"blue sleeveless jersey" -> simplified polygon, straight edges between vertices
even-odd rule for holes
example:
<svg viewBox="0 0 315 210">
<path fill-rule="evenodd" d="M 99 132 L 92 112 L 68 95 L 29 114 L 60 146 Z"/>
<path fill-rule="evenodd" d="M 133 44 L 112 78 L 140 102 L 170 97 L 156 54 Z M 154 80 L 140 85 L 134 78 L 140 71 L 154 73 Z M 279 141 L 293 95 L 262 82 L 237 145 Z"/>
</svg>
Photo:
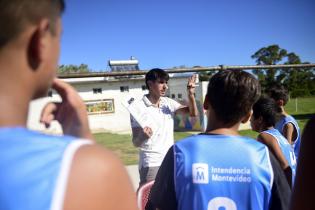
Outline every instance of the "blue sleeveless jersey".
<svg viewBox="0 0 315 210">
<path fill-rule="evenodd" d="M 292 183 L 294 182 L 296 171 L 296 159 L 293 148 L 292 147 L 288 142 L 286 138 L 276 129 L 270 129 L 265 131 L 261 132 L 263 133 L 266 133 L 274 137 L 277 141 L 279 146 L 280 146 L 281 150 L 289 164 L 290 167 L 292 171 Z"/>
<path fill-rule="evenodd" d="M 52 136 L 39 133 L 23 128 L 0 128 L 0 200 L 0 210 L 40 210 L 51 209 L 53 196 L 64 153 L 66 149 L 74 139 L 74 137 L 58 136 Z"/>
<path fill-rule="evenodd" d="M 297 131 L 297 136 L 292 146 L 293 146 L 294 152 L 297 159 L 298 159 L 299 152 L 300 148 L 300 137 L 301 139 L 300 133 L 300 129 L 297 122 L 293 117 L 289 115 L 289 116 L 284 117 L 282 118 L 276 123 L 275 127 L 282 135 L 283 131 L 283 127 L 287 124 L 290 123 L 292 123 Z"/>
<path fill-rule="evenodd" d="M 222 209 L 231 210 L 242 209 L 267 210 L 269 206 L 273 179 L 273 172 L 267 147 L 253 139 L 239 136 L 211 135 L 196 135 L 187 138 L 176 143 L 174 147 L 175 177 L 175 188 L 179 210 L 201 210 L 212 209 L 217 210 Z"/>
</svg>

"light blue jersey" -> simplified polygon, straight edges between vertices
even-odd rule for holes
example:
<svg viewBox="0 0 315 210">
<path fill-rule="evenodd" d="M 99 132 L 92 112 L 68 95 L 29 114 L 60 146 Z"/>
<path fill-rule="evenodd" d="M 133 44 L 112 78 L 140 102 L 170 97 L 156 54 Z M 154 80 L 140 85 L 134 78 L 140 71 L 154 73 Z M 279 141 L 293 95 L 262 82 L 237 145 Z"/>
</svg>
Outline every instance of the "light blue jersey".
<svg viewBox="0 0 315 210">
<path fill-rule="evenodd" d="M 261 133 L 266 133 L 274 137 L 277 141 L 279 146 L 280 146 L 281 150 L 289 164 L 290 167 L 292 171 L 292 183 L 294 183 L 295 176 L 296 172 L 296 159 L 293 148 L 292 147 L 288 142 L 284 136 L 276 129 L 271 129 L 264 131 Z"/>
<path fill-rule="evenodd" d="M 175 144 L 174 148 L 175 176 L 174 174 L 176 196 L 178 205 L 178 209 L 185 210 L 200 209 L 226 209 L 230 210 L 243 209 L 268 210 L 269 206 L 273 181 L 273 172 L 267 147 L 253 139 L 239 136 L 211 135 L 195 135 L 180 141 Z"/>
<path fill-rule="evenodd" d="M 21 127 L 15 128 L 0 128 L 0 189 L 0 210 L 34 210 L 61 209 L 63 204 L 63 198 L 65 191 L 65 186 L 72 157 L 76 149 L 81 145 L 88 143 L 88 141 L 78 140 L 74 141 L 74 137 L 66 136 L 51 136 L 32 131 Z M 63 176 L 59 176 L 62 172 Z"/>
<path fill-rule="evenodd" d="M 299 154 L 301 137 L 300 136 L 300 129 L 297 122 L 296 121 L 293 117 L 289 115 L 282 118 L 276 123 L 275 127 L 282 135 L 283 133 L 283 129 L 286 124 L 291 123 L 293 124 L 297 132 L 297 136 L 293 143 L 293 147 L 296 158 L 297 160 Z"/>
</svg>

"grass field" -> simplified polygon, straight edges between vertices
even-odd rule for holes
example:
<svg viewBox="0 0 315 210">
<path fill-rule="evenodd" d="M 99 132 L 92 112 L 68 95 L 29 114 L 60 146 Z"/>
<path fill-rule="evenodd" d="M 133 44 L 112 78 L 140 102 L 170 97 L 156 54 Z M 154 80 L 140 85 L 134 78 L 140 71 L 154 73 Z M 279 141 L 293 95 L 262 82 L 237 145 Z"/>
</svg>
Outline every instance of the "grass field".
<svg viewBox="0 0 315 210">
<path fill-rule="evenodd" d="M 297 115 L 314 114 L 315 112 L 315 98 L 300 98 L 296 99 L 290 99 L 285 107 L 285 109 L 289 114 L 293 115 Z"/>
<path fill-rule="evenodd" d="M 131 140 L 131 135 L 123 135 L 108 133 L 98 133 L 94 135 L 98 143 L 102 144 L 112 151 L 118 155 L 125 165 L 130 165 L 138 163 L 138 149 L 133 146 Z M 297 120 L 302 131 L 305 125 L 305 124 L 311 115 L 315 113 L 315 98 L 300 98 L 296 100 L 292 98 L 288 103 L 285 108 L 288 113 L 294 116 Z M 175 132 L 174 135 L 175 141 L 179 140 L 193 134 L 190 132 Z M 250 130 L 244 130 L 240 131 L 241 135 L 248 136 L 254 138 L 259 134 L 255 132 Z"/>
<path fill-rule="evenodd" d="M 293 116 L 298 122 L 302 132 L 306 123 L 311 116 L 315 114 L 315 98 L 299 98 L 297 99 L 293 99 L 289 100 L 289 101 L 285 107 L 286 112 Z"/>
<path fill-rule="evenodd" d="M 139 163 L 138 162 L 138 149 L 132 145 L 131 135 L 125 134 L 124 135 L 108 133 L 98 133 L 93 135 L 95 136 L 97 142 L 103 145 L 118 155 L 125 165 L 130 165 Z M 192 135 L 192 133 L 186 132 L 175 132 L 174 136 L 175 140 L 178 140 L 186 137 L 190 135 Z"/>
</svg>

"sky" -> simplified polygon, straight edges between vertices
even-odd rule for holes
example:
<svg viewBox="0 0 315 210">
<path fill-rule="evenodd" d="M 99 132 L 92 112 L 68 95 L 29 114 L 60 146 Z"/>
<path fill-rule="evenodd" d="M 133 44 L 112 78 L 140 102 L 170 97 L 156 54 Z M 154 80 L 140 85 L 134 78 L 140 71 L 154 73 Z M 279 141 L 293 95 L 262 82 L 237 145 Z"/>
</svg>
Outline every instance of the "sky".
<svg viewBox="0 0 315 210">
<path fill-rule="evenodd" d="M 169 68 L 178 67 L 183 65 L 187 67 L 200 66 L 235 65 L 254 65 L 256 61 L 250 57 L 262 47 L 266 47 L 273 44 L 277 44 L 282 48 L 299 55 L 302 61 L 315 63 L 315 0 L 309 0 L 90 0 L 66 0 L 66 9 L 63 15 L 63 29 L 61 53 L 59 64 L 72 65 L 87 64 L 92 71 L 109 71 L 108 60 L 128 60 L 132 56 L 139 60 L 140 70 L 148 70 L 152 68 Z"/>
</svg>

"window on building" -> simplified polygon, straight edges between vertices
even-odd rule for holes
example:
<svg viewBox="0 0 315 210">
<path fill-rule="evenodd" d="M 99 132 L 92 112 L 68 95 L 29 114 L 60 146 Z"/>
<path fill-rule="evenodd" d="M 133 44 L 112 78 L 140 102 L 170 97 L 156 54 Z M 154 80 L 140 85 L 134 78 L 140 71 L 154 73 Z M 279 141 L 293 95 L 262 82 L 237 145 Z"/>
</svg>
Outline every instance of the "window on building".
<svg viewBox="0 0 315 210">
<path fill-rule="evenodd" d="M 175 94 L 171 94 L 171 98 L 174 99 L 175 99 Z"/>
<path fill-rule="evenodd" d="M 93 88 L 93 94 L 101 94 L 102 92 L 102 88 Z"/>
<path fill-rule="evenodd" d="M 120 86 L 120 92 L 129 92 L 129 86 Z"/>
<path fill-rule="evenodd" d="M 142 85 L 142 90 L 144 91 L 148 89 L 146 85 Z"/>
<path fill-rule="evenodd" d="M 182 99 L 182 94 L 178 94 L 178 99 Z"/>
</svg>

